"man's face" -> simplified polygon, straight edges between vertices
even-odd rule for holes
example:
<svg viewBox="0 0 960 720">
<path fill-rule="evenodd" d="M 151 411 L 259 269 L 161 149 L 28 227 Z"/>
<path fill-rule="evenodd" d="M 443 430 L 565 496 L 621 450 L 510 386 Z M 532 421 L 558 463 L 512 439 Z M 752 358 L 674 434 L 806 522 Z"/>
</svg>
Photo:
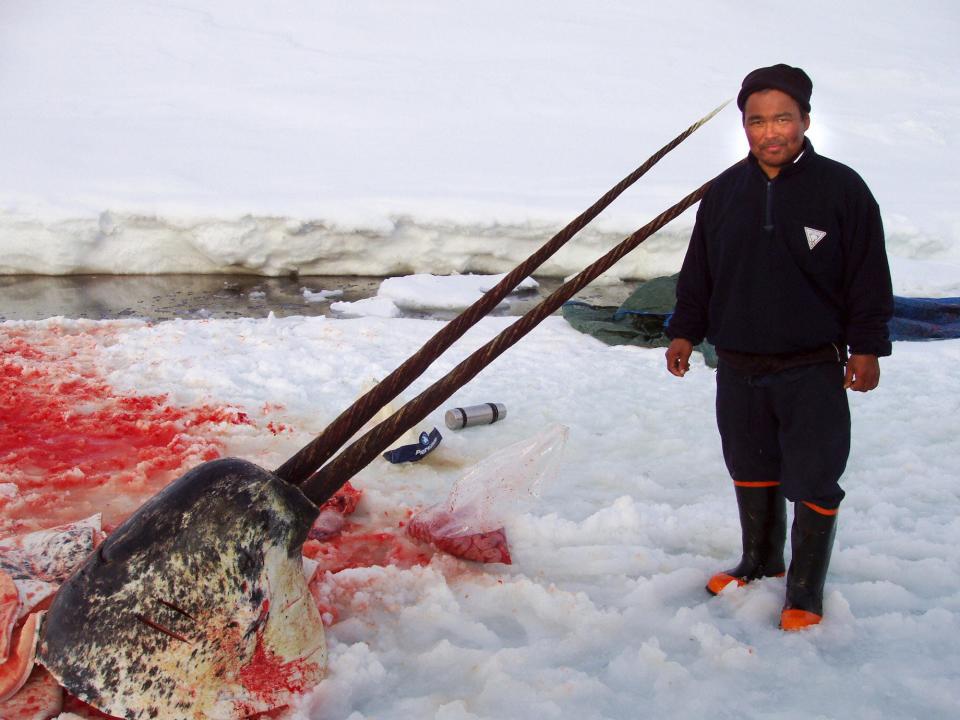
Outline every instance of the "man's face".
<svg viewBox="0 0 960 720">
<path fill-rule="evenodd" d="M 798 103 L 790 95 L 778 90 L 770 89 L 752 93 L 745 102 L 743 122 L 751 153 L 755 156 L 762 168 L 771 179 L 778 174 L 781 167 L 793 161 L 803 146 L 804 134 L 809 126 L 809 115 L 802 113 Z"/>
</svg>

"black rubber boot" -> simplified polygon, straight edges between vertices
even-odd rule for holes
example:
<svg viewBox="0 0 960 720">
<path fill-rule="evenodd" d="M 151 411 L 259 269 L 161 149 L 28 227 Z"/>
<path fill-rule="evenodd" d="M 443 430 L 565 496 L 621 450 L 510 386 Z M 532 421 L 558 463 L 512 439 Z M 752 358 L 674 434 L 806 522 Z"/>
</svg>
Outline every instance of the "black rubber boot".
<svg viewBox="0 0 960 720">
<path fill-rule="evenodd" d="M 733 581 L 741 585 L 758 578 L 783 575 L 785 569 L 783 555 L 786 538 L 786 503 L 778 484 L 770 485 L 734 483 L 741 524 L 743 554 L 740 562 L 736 567 L 715 574 L 705 587 L 714 596 Z"/>
<path fill-rule="evenodd" d="M 795 505 L 795 515 L 791 533 L 792 558 L 787 578 L 786 599 L 781 616 L 780 627 L 784 630 L 797 630 L 820 623 L 823 612 L 823 590 L 836 530 L 837 510 L 817 509 L 798 501 Z"/>
</svg>

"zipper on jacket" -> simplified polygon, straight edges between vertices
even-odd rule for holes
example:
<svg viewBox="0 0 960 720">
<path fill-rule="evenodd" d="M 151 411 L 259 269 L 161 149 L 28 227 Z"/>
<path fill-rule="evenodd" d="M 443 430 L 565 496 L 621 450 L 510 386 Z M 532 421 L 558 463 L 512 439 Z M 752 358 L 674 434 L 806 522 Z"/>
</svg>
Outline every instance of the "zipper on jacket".
<svg viewBox="0 0 960 720">
<path fill-rule="evenodd" d="M 772 232 L 774 228 L 773 219 L 773 180 L 767 180 L 766 188 L 765 221 L 764 230 L 768 232 Z"/>
</svg>

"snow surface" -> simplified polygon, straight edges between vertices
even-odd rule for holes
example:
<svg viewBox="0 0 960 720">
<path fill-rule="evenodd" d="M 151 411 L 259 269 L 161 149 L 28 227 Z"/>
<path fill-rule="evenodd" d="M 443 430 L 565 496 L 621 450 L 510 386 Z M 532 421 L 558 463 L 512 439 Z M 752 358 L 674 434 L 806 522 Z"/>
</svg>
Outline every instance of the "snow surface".
<svg viewBox="0 0 960 720">
<path fill-rule="evenodd" d="M 896 0 L 810 1 L 797 8 L 704 0 L 680 3 L 578 2 L 574 0 L 476 3 L 412 0 L 399 4 L 297 0 L 262 3 L 210 0 L 191 3 L 108 0 L 83 4 L 38 0 L 0 6 L 0 273 L 105 273 L 244 272 L 258 274 L 397 274 L 507 271 L 673 136 L 736 91 L 746 71 L 782 60 L 805 67 L 814 79 L 812 139 L 820 151 L 856 168 L 872 187 L 883 211 L 892 255 L 959 264 L 958 154 L 960 6 L 951 0 L 931 0 L 906 9 Z M 651 172 L 544 268 L 542 274 L 563 276 L 579 270 L 611 245 L 746 153 L 737 109 L 730 106 Z M 648 277 L 676 268 L 691 220 L 689 213 L 614 269 L 623 277 Z"/>
<path fill-rule="evenodd" d="M 821 626 L 788 636 L 776 628 L 785 580 L 769 579 L 709 597 L 703 587 L 711 574 L 736 562 L 740 538 L 732 485 L 724 470 L 713 414 L 714 376 L 696 354 L 691 374 L 679 381 L 665 372 L 662 350 L 608 346 L 575 331 L 560 317 L 549 318 L 412 430 L 442 429 L 443 442 L 414 466 L 372 462 L 353 482 L 365 493 L 354 519 L 391 528 L 407 512 L 441 501 L 466 470 L 516 441 L 532 437 L 557 423 L 570 427 L 565 451 L 533 507 L 519 509 L 505 521 L 514 565 L 477 565 L 438 554 L 426 567 L 369 567 L 325 575 L 318 592 L 337 606 L 340 616 L 328 630 L 331 675 L 286 716 L 322 720 L 377 718 L 502 719 L 542 717 L 626 720 L 633 717 L 954 718 L 960 709 L 960 534 L 957 487 L 960 341 L 896 343 L 876 392 L 850 395 L 854 436 Z M 275 468 L 369 388 L 370 378 L 384 377 L 442 327 L 438 319 L 271 318 L 227 321 L 97 322 L 58 319 L 4 324 L 57 333 L 89 332 L 97 348 L 93 361 L 116 393 L 166 394 L 175 405 L 223 405 L 257 417 L 268 407 L 277 435 L 243 425 L 221 427 L 227 452 Z M 480 322 L 403 394 L 407 400 L 515 320 L 492 316 Z M 502 401 L 509 415 L 495 425 L 449 431 L 442 422 L 445 408 Z M 462 284 L 454 278 L 436 278 L 433 304 L 460 305 Z M 393 278 L 392 297 L 414 296 L 426 278 Z M 923 274 L 902 281 L 925 289 Z M 488 287 L 495 278 L 470 280 Z"/>
<path fill-rule="evenodd" d="M 492 276 L 480 275 L 466 275 L 436 276 L 425 273 L 411 276 L 387 278 L 381 282 L 376 296 L 352 302 L 336 302 L 331 304 L 331 309 L 334 313 L 347 317 L 370 315 L 381 317 L 398 317 L 405 313 L 429 312 L 441 310 L 462 311 L 469 307 L 504 278 L 505 274 Z M 525 278 L 511 294 L 535 291 L 539 285 L 533 278 Z M 509 305 L 509 296 L 497 306 L 504 307 Z"/>
<path fill-rule="evenodd" d="M 560 422 L 571 429 L 557 474 L 544 479 L 538 505 L 506 522 L 514 565 L 478 565 L 439 555 L 423 568 L 376 567 L 344 570 L 323 578 L 321 592 L 339 603 L 340 619 L 328 629 L 331 674 L 289 717 L 334 720 L 430 718 L 447 719 L 710 717 L 829 718 L 956 718 L 960 704 L 960 528 L 957 487 L 960 341 L 896 344 L 876 392 L 850 395 L 855 432 L 821 626 L 790 636 L 777 629 L 784 579 L 768 579 L 709 598 L 703 587 L 710 574 L 737 561 L 739 530 L 731 483 L 725 474 L 713 417 L 714 374 L 695 356 L 693 371 L 680 381 L 666 374 L 662 350 L 605 346 L 552 316 L 424 420 L 419 429 L 442 428 L 441 446 L 415 466 L 373 462 L 354 481 L 365 493 L 355 518 L 367 523 L 392 522 L 405 511 L 440 501 L 466 469 L 508 445 Z M 266 405 L 289 431 L 273 436 L 243 426 L 223 429 L 228 452 L 275 468 L 361 394 L 365 380 L 389 372 L 440 328 L 439 320 L 294 318 L 257 320 L 118 323 L 98 352 L 97 364 L 117 392 L 166 393 L 177 403 L 228 405 L 255 415 Z M 470 331 L 405 394 L 410 398 L 513 320 L 491 316 Z M 505 403 L 509 416 L 495 425 L 448 431 L 441 422 L 444 408 L 492 401 Z M 55 319 L 28 325 L 75 332 L 99 323 Z"/>
<path fill-rule="evenodd" d="M 313 303 L 326 302 L 333 298 L 341 297 L 343 294 L 343 290 L 327 290 L 313 291 L 306 287 L 302 287 L 301 292 L 305 301 L 309 303 Z M 250 297 L 265 297 L 264 291 L 255 291 L 250 293 Z"/>
</svg>

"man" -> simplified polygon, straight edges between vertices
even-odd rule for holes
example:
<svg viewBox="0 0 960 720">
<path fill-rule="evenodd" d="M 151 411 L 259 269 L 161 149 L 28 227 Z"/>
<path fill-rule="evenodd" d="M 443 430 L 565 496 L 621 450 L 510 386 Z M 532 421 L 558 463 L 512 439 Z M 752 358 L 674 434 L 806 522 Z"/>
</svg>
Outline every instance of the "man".
<svg viewBox="0 0 960 720">
<path fill-rule="evenodd" d="M 879 208 L 863 180 L 852 169 L 817 154 L 805 135 L 810 123 L 811 80 L 802 69 L 780 64 L 755 70 L 746 76 L 737 100 L 750 150 L 749 156 L 720 175 L 703 198 L 677 285 L 677 306 L 666 331 L 672 340 L 665 356 L 669 373 L 682 378 L 688 370 L 692 348 L 706 337 L 718 350 L 716 413 L 725 462 L 734 483 L 742 531 L 743 554 L 738 566 L 712 576 L 706 588 L 715 595 L 728 585 L 783 574 L 787 499 L 793 502 L 792 553 L 780 626 L 791 631 L 821 622 L 823 589 L 843 491 L 838 483 L 846 465 L 850 443 L 850 418 L 845 389 L 867 392 L 877 387 L 880 374 L 878 358 L 892 352 L 886 325 L 892 314 L 892 291 Z"/>
</svg>

